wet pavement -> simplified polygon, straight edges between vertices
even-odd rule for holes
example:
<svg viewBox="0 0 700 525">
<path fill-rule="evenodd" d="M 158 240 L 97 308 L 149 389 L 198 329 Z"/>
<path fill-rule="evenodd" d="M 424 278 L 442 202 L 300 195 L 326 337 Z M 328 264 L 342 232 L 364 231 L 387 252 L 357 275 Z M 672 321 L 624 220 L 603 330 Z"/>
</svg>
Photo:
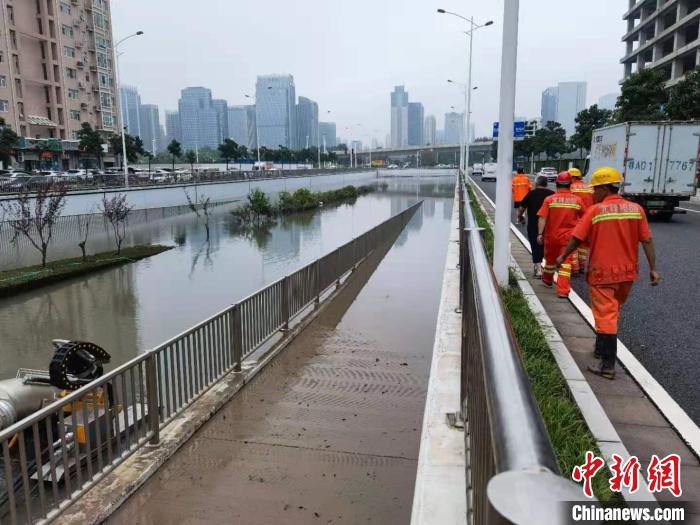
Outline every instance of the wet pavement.
<svg viewBox="0 0 700 525">
<path fill-rule="evenodd" d="M 453 181 L 445 183 L 445 198 L 428 198 L 382 260 L 380 252 L 362 266 L 346 288 L 301 335 L 194 436 L 154 477 L 113 516 L 109 523 L 207 523 L 238 522 L 252 524 L 305 523 L 408 523 L 410 516 L 422 417 L 452 209 Z M 417 186 L 402 182 L 398 193 L 418 194 Z"/>
</svg>

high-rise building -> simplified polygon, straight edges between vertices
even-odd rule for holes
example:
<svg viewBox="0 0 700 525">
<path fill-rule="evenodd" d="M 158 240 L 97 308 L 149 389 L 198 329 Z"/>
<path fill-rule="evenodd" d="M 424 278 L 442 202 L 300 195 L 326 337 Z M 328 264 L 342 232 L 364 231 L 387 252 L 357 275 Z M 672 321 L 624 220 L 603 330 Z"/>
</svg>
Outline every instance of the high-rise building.
<svg viewBox="0 0 700 525">
<path fill-rule="evenodd" d="M 318 124 L 319 112 L 317 103 L 305 97 L 299 96 L 296 108 L 296 128 L 297 126 L 296 144 L 298 148 L 317 147 L 320 131 Z"/>
<path fill-rule="evenodd" d="M 444 143 L 450 145 L 461 144 L 463 139 L 464 125 L 464 114 L 455 112 L 445 113 L 444 136 Z"/>
<path fill-rule="evenodd" d="M 624 69 L 624 78 L 628 78 L 633 73 L 645 68 L 651 68 L 660 71 L 669 85 L 675 84 L 700 65 L 700 41 L 699 32 L 700 2 L 693 0 L 666 1 L 660 0 L 627 0 L 628 11 L 622 16 L 627 23 L 627 30 L 622 39 L 626 45 L 625 56 L 621 59 Z"/>
<path fill-rule="evenodd" d="M 126 133 L 133 136 L 141 136 L 141 99 L 137 88 L 134 86 L 121 85 L 119 88 L 120 99 L 121 119 Z"/>
<path fill-rule="evenodd" d="M 423 138 L 423 144 L 430 145 L 438 144 L 436 140 L 437 123 L 436 119 L 434 115 L 428 115 L 425 119 L 424 123 Z"/>
<path fill-rule="evenodd" d="M 614 110 L 617 102 L 618 97 L 618 93 L 611 93 L 600 97 L 598 101 L 598 107 L 601 109 Z"/>
<path fill-rule="evenodd" d="M 560 82 L 558 85 L 557 110 L 557 120 L 566 131 L 568 137 L 572 136 L 576 130 L 576 124 L 575 120 L 579 112 L 586 108 L 586 102 L 587 82 Z"/>
<path fill-rule="evenodd" d="M 89 123 L 94 128 L 109 134 L 119 131 L 116 88 L 113 76 L 114 56 L 112 46 L 110 1 L 86 2 L 49 0 L 51 1 L 12 1 L 3 3 L 0 13 L 0 114 L 11 128 L 22 137 L 37 139 L 77 140 L 77 134 L 83 123 Z M 61 170 L 70 162 L 77 163 L 77 149 L 65 149 L 66 154 L 53 156 L 55 166 Z M 31 163 L 39 159 L 37 151 L 23 151 L 23 159 Z M 35 143 L 18 145 L 20 150 L 36 150 Z"/>
<path fill-rule="evenodd" d="M 145 104 L 140 106 L 140 137 L 143 141 L 144 149 L 154 154 L 162 150 L 160 131 L 160 119 L 158 106 L 151 104 Z"/>
<path fill-rule="evenodd" d="M 267 76 L 258 76 L 256 84 L 256 121 L 258 128 L 258 134 L 261 147 L 276 149 L 281 146 L 291 148 L 295 148 L 296 120 L 296 95 L 293 75 L 269 75 Z"/>
<path fill-rule="evenodd" d="M 445 139 L 445 130 L 443 129 L 436 129 L 436 142 L 434 142 L 438 145 L 442 145 L 446 144 Z"/>
<path fill-rule="evenodd" d="M 320 147 L 328 149 L 337 147 L 336 128 L 336 124 L 333 122 L 319 122 L 320 132 Z"/>
<path fill-rule="evenodd" d="M 216 112 L 218 127 L 218 144 L 222 143 L 224 138 L 228 137 L 229 133 L 228 126 L 228 104 L 226 100 L 218 99 L 212 100 L 212 105 Z"/>
<path fill-rule="evenodd" d="M 230 106 L 228 109 L 228 127 L 229 133 L 228 137 L 240 145 L 245 146 L 249 149 L 254 149 L 256 144 L 255 137 L 255 106 L 251 105 L 243 105 L 239 106 Z"/>
<path fill-rule="evenodd" d="M 410 102 L 408 106 L 408 145 L 416 146 L 423 144 L 424 107 L 422 103 L 418 102 Z"/>
<path fill-rule="evenodd" d="M 165 114 L 166 137 L 165 141 L 164 150 L 174 140 L 182 142 L 180 119 L 179 112 L 177 111 L 166 111 Z"/>
<path fill-rule="evenodd" d="M 402 147 L 408 145 L 408 94 L 405 90 L 404 86 L 396 86 L 391 94 L 391 143 L 392 147 Z"/>
<path fill-rule="evenodd" d="M 189 87 L 182 90 L 179 102 L 179 109 L 182 143 L 183 149 L 192 150 L 207 148 L 216 149 L 220 143 L 219 138 L 220 131 L 218 113 L 212 102 L 212 94 L 208 88 L 200 87 Z"/>
<path fill-rule="evenodd" d="M 557 122 L 558 87 L 549 87 L 543 91 L 541 102 L 541 117 L 542 125 L 545 125 L 549 122 Z"/>
</svg>

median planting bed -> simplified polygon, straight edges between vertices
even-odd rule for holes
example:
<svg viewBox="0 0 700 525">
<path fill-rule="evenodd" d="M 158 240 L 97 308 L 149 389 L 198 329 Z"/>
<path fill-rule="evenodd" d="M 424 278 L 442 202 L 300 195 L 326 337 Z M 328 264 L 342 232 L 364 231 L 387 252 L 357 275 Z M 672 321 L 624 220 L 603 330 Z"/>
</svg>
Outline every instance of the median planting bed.
<svg viewBox="0 0 700 525">
<path fill-rule="evenodd" d="M 174 248 L 170 246 L 156 245 L 141 245 L 121 249 L 119 256 L 113 251 L 100 253 L 84 257 L 64 259 L 47 263 L 46 268 L 39 265 L 0 271 L 0 297 L 5 297 L 71 278 L 91 273 L 109 267 L 126 264 L 158 254 Z"/>
</svg>

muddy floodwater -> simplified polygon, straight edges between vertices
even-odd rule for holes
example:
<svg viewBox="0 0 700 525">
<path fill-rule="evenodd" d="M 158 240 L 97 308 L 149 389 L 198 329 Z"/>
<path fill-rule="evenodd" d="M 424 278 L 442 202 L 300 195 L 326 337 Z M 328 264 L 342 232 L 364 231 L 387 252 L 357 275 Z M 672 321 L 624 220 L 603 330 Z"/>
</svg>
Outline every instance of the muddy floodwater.
<svg viewBox="0 0 700 525">
<path fill-rule="evenodd" d="M 374 219 L 404 208 L 417 198 L 425 201 L 395 241 L 379 248 L 361 265 L 348 284 L 316 320 L 212 418 L 108 521 L 113 524 L 190 523 L 247 523 L 266 524 L 353 523 L 404 524 L 410 520 L 421 427 L 452 211 L 453 179 L 442 181 L 406 180 L 390 182 L 388 194 L 374 194 L 354 210 L 356 215 L 366 205 Z"/>
<path fill-rule="evenodd" d="M 231 205 L 217 206 L 211 221 L 211 239 L 207 242 L 203 226 L 192 213 L 156 220 L 135 226 L 129 235 L 132 242 L 150 242 L 176 246 L 172 250 L 145 260 L 56 284 L 0 301 L 0 342 L 1 346 L 0 377 L 13 377 L 18 367 L 47 369 L 52 353 L 50 342 L 54 338 L 91 341 L 105 348 L 114 357 L 110 366 L 118 365 L 173 336 L 240 299 L 330 251 L 421 199 L 426 201 L 398 242 L 414 231 L 421 232 L 424 219 L 437 220 L 449 224 L 454 177 L 425 177 L 379 179 L 381 190 L 360 198 L 354 203 L 284 218 L 271 227 L 242 232 L 230 218 Z"/>
</svg>

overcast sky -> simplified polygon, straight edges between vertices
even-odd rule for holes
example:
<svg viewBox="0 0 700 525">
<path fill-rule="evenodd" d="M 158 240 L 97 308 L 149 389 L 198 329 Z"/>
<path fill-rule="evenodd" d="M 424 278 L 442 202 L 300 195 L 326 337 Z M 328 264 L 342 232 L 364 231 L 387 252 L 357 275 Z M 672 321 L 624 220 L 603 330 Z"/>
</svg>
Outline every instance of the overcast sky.
<svg viewBox="0 0 700 525">
<path fill-rule="evenodd" d="M 322 119 L 338 122 L 338 136 L 349 137 L 346 127 L 355 126 L 353 137 L 367 141 L 371 135 L 383 141 L 390 127 L 390 92 L 395 85 L 405 84 L 411 101 L 423 102 L 426 114 L 436 114 L 439 128 L 443 128 L 444 114 L 452 105 L 463 108 L 463 97 L 458 88 L 445 82 L 449 78 L 465 82 L 467 67 L 466 24 L 456 17 L 436 13 L 439 7 L 483 22 L 493 20 L 495 25 L 476 31 L 474 50 L 474 85 L 479 87 L 473 102 L 473 116 L 479 136 L 490 134 L 491 123 L 497 119 L 502 31 L 503 0 L 112 0 L 115 40 L 141 29 L 145 34 L 122 45 L 121 81 L 138 86 L 143 103 L 155 103 L 164 109 L 176 109 L 181 88 L 200 85 L 212 89 L 214 97 L 226 99 L 232 105 L 247 103 L 244 94 L 253 92 L 257 74 L 288 73 L 294 76 L 297 94 L 319 101 Z M 620 39 L 626 27 L 622 19 L 627 0 L 521 0 L 516 115 L 539 118 L 541 90 L 560 81 L 588 81 L 588 105 L 596 103 L 600 96 L 617 91 L 623 68 L 618 61 L 625 51 Z"/>
</svg>

